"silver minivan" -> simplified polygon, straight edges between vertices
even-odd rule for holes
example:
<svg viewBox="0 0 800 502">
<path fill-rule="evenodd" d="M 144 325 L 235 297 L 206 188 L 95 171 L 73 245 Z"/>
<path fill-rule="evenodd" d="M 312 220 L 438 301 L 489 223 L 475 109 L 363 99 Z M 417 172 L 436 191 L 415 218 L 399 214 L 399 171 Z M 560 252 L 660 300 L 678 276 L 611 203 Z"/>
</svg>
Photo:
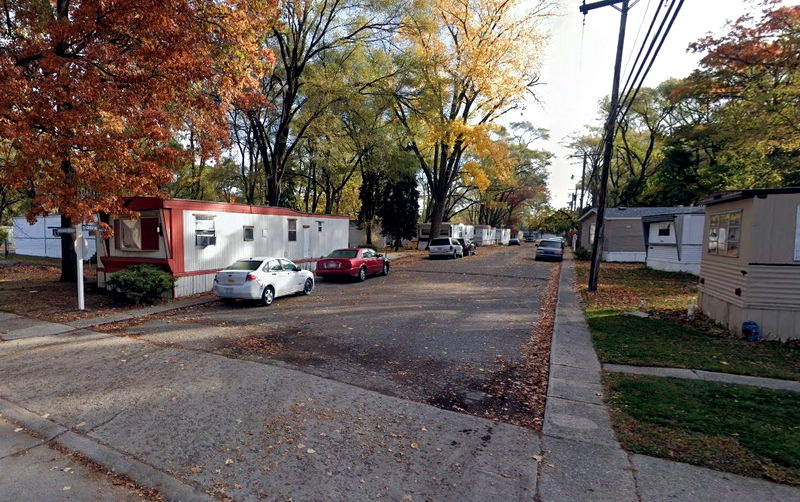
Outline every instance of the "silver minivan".
<svg viewBox="0 0 800 502">
<path fill-rule="evenodd" d="M 429 248 L 429 258 L 433 258 L 441 256 L 448 256 L 454 258 L 464 257 L 463 247 L 460 244 L 456 238 L 442 237 L 440 238 L 435 238 L 430 241 Z"/>
</svg>

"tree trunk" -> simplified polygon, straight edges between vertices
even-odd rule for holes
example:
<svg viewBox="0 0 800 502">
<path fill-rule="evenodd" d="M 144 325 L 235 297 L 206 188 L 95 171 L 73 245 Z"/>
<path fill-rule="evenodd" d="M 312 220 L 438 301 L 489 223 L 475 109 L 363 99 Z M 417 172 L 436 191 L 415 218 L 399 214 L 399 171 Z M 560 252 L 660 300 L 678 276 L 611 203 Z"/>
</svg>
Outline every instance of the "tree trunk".
<svg viewBox="0 0 800 502">
<path fill-rule="evenodd" d="M 429 241 L 435 238 L 439 237 L 439 235 L 443 218 L 445 201 L 443 200 L 441 201 L 436 198 L 433 201 L 433 206 L 431 214 L 431 227 L 429 237 Z"/>
<path fill-rule="evenodd" d="M 372 239 L 372 223 L 370 222 L 365 222 L 364 227 L 366 235 L 366 243 L 367 245 L 371 245 L 373 244 Z"/>
<path fill-rule="evenodd" d="M 59 282 L 77 283 L 77 256 L 75 250 L 74 243 L 72 235 L 61 235 L 61 274 Z M 61 228 L 69 228 L 73 226 L 71 219 L 61 214 Z"/>
</svg>

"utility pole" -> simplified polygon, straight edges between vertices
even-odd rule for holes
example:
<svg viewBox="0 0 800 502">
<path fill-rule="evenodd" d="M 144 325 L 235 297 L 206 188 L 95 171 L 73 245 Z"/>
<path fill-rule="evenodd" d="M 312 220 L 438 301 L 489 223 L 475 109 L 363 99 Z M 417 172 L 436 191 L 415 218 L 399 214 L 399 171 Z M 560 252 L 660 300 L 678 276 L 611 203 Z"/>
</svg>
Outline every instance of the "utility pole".
<svg viewBox="0 0 800 502">
<path fill-rule="evenodd" d="M 626 24 L 629 7 L 629 0 L 603 0 L 588 4 L 584 3 L 579 9 L 584 15 L 597 8 L 608 6 L 613 6 L 621 12 L 620 24 L 615 64 L 609 116 L 605 125 L 605 142 L 603 154 L 602 167 L 598 196 L 595 230 L 588 286 L 588 291 L 595 292 L 597 287 L 601 257 L 604 231 L 604 218 L 609 172 L 611 160 L 618 107 L 621 64 L 625 35 Z M 618 2 L 622 4 L 621 8 L 615 7 Z"/>
<path fill-rule="evenodd" d="M 578 209 L 579 213 L 584 207 L 585 180 L 586 167 L 587 165 L 587 158 L 588 154 L 584 150 L 583 156 L 583 160 L 581 180 L 580 187 L 580 205 Z"/>
</svg>

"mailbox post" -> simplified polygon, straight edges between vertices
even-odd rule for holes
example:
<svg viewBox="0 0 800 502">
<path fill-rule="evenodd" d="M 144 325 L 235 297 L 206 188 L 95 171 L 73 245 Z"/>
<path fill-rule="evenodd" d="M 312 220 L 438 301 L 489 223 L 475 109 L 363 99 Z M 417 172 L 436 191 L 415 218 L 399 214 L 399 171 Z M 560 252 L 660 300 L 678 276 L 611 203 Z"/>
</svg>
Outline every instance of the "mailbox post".
<svg viewBox="0 0 800 502">
<path fill-rule="evenodd" d="M 83 265 L 83 260 L 88 248 L 88 244 L 83 236 L 82 229 L 82 225 L 78 225 L 74 227 L 52 229 L 54 236 L 73 235 L 73 242 L 76 253 L 77 283 L 78 305 L 78 310 L 85 310 L 84 288 Z"/>
</svg>

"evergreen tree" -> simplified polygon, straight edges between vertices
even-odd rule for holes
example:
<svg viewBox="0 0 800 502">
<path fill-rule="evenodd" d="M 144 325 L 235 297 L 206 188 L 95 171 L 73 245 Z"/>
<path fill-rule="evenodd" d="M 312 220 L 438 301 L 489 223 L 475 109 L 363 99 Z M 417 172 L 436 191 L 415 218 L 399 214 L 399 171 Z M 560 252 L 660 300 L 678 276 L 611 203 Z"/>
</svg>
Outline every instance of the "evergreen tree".
<svg viewBox="0 0 800 502">
<path fill-rule="evenodd" d="M 378 214 L 382 227 L 382 235 L 391 239 L 395 250 L 399 249 L 402 239 L 410 239 L 415 236 L 419 210 L 419 192 L 417 188 L 417 181 L 415 177 L 410 175 L 395 181 L 389 181 L 383 191 L 383 203 Z"/>
<path fill-rule="evenodd" d="M 375 171 L 370 170 L 362 172 L 362 183 L 359 189 L 359 197 L 361 204 L 358 216 L 358 222 L 361 228 L 365 228 L 366 234 L 367 244 L 372 244 L 372 227 L 383 206 L 385 186 L 382 182 L 383 175 Z"/>
</svg>

